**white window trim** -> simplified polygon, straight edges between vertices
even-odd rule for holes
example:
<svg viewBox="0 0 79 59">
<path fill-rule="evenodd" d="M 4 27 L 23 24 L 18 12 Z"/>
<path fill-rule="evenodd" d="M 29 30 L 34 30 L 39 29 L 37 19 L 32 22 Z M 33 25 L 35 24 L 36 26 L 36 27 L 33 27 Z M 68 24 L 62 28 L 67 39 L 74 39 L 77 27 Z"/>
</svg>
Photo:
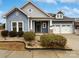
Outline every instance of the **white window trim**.
<svg viewBox="0 0 79 59">
<path fill-rule="evenodd" d="M 44 22 L 42 26 L 43 28 L 46 28 L 46 22 Z M 45 27 L 44 26 L 45 24 Z"/>
<path fill-rule="evenodd" d="M 19 31 L 18 27 L 19 29 L 18 24 L 20 22 L 22 22 L 22 31 L 24 31 L 24 22 L 22 21 L 11 21 L 11 31 L 13 31 L 13 28 L 12 23 L 15 22 L 16 22 L 17 26 L 16 24 L 17 30 L 16 29 L 17 33 Z"/>
<path fill-rule="evenodd" d="M 27 11 L 30 13 L 34 12 L 33 11 L 33 9 L 29 8 Z M 29 11 L 30 10 L 32 11 Z"/>
<path fill-rule="evenodd" d="M 57 14 L 56 17 L 58 19 L 63 19 L 63 15 L 62 14 Z M 62 17 L 60 16 L 62 15 Z"/>
</svg>

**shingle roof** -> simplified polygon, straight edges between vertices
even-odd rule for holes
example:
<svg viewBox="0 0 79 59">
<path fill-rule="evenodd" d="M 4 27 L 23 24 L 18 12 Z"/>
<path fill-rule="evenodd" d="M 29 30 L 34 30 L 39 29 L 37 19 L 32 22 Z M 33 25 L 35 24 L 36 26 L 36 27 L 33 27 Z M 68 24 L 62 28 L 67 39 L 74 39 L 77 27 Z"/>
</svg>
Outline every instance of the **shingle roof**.
<svg viewBox="0 0 79 59">
<path fill-rule="evenodd" d="M 61 11 L 60 11 L 56 14 L 65 14 Z"/>
<path fill-rule="evenodd" d="M 75 21 L 75 18 L 71 18 L 66 16 L 63 17 L 63 19 L 56 19 L 55 15 L 56 17 L 56 14 L 51 13 L 47 13 L 52 17 L 54 17 L 54 21 Z"/>
<path fill-rule="evenodd" d="M 56 15 L 57 14 L 48 13 L 51 17 L 55 17 Z"/>
</svg>

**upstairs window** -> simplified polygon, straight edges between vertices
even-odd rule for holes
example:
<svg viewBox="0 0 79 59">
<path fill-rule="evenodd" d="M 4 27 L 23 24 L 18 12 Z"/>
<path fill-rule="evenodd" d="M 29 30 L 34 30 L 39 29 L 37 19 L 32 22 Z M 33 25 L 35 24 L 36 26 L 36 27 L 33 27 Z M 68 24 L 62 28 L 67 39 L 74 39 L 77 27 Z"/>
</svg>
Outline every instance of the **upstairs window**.
<svg viewBox="0 0 79 59">
<path fill-rule="evenodd" d="M 57 14 L 56 17 L 56 19 L 63 19 L 63 14 Z"/>
<path fill-rule="evenodd" d="M 63 15 L 65 14 L 61 11 L 59 11 L 56 15 L 56 19 L 63 19 Z"/>
<path fill-rule="evenodd" d="M 34 11 L 30 8 L 29 10 L 28 8 L 28 12 L 31 13 Z"/>
</svg>

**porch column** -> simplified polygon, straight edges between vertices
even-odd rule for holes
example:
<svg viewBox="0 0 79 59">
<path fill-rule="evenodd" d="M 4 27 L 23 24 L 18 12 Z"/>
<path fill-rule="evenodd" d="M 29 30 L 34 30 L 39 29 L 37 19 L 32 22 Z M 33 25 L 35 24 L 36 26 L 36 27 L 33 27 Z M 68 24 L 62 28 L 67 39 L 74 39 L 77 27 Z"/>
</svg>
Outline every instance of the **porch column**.
<svg viewBox="0 0 79 59">
<path fill-rule="evenodd" d="M 31 22 L 31 26 L 30 31 L 32 31 L 32 19 Z"/>
<path fill-rule="evenodd" d="M 52 20 L 50 18 L 50 20 L 49 24 L 50 22 L 49 27 L 49 32 L 51 35 L 52 31 L 52 27 L 51 29 L 52 24 Z"/>
<path fill-rule="evenodd" d="M 52 20 L 50 20 L 50 26 L 53 26 L 52 25 Z M 50 28 L 51 28 L 52 27 L 50 27 Z"/>
</svg>

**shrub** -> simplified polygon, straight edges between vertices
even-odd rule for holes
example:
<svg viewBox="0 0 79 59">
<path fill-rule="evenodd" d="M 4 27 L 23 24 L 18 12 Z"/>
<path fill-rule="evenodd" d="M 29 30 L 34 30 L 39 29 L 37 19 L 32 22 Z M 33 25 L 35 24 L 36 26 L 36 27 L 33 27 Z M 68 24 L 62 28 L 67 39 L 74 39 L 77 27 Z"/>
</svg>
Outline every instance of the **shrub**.
<svg viewBox="0 0 79 59">
<path fill-rule="evenodd" d="M 26 41 L 31 41 L 35 39 L 35 33 L 31 32 L 25 32 L 23 36 Z"/>
<path fill-rule="evenodd" d="M 19 31 L 21 32 L 17 32 L 17 36 L 20 37 L 22 37 L 24 33 L 23 31 Z"/>
<path fill-rule="evenodd" d="M 42 45 L 43 46 L 53 48 L 64 48 L 66 44 L 66 40 L 67 42 L 66 38 L 62 37 L 64 36 L 56 35 L 51 35 L 53 34 L 49 35 L 43 35 L 40 37 L 40 41 Z"/>
<path fill-rule="evenodd" d="M 17 36 L 17 32 L 13 31 L 10 31 L 9 34 L 10 37 L 16 37 Z"/>
<path fill-rule="evenodd" d="M 1 32 L 2 37 L 7 37 L 8 36 L 8 32 L 9 31 L 5 30 Z"/>
</svg>

